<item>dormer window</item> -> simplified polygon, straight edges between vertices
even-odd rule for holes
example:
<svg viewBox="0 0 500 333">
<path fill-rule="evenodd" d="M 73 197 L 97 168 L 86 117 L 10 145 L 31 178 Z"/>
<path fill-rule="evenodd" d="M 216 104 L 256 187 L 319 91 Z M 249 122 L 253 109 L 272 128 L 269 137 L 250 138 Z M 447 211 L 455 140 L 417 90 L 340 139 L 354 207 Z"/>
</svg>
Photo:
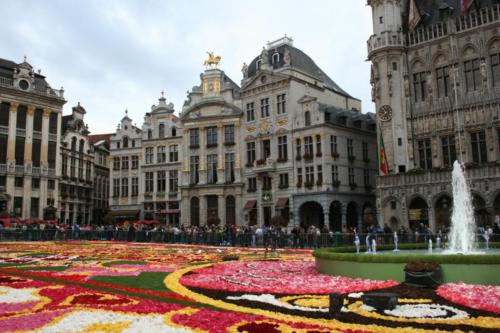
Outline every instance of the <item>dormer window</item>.
<svg viewBox="0 0 500 333">
<path fill-rule="evenodd" d="M 311 124 L 311 116 L 310 111 L 306 111 L 304 115 L 305 121 L 305 126 L 310 126 Z"/>
<path fill-rule="evenodd" d="M 71 149 L 72 151 L 76 151 L 77 138 L 75 137 L 73 137 L 71 143 Z"/>
<path fill-rule="evenodd" d="M 279 64 L 280 58 L 280 56 L 278 52 L 274 53 L 272 57 L 272 61 L 273 65 L 275 65 Z"/>
<path fill-rule="evenodd" d="M 162 123 L 160 123 L 159 126 L 159 138 L 164 138 L 165 136 L 165 125 Z"/>
<path fill-rule="evenodd" d="M 262 59 L 261 61 L 260 59 L 256 61 L 256 70 L 260 70 L 261 65 L 262 61 Z"/>
</svg>

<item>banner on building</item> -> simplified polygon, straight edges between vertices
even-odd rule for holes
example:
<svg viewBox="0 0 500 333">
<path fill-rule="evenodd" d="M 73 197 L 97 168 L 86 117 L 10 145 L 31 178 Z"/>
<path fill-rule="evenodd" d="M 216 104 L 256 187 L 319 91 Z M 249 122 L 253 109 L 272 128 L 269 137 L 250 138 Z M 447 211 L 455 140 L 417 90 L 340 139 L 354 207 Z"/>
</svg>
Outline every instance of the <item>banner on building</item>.
<svg viewBox="0 0 500 333">
<path fill-rule="evenodd" d="M 422 16 L 420 13 L 416 4 L 416 0 L 411 0 L 410 2 L 409 11 L 409 15 L 408 20 L 409 18 L 408 27 L 410 32 L 412 31 L 417 27 L 421 20 Z"/>
</svg>

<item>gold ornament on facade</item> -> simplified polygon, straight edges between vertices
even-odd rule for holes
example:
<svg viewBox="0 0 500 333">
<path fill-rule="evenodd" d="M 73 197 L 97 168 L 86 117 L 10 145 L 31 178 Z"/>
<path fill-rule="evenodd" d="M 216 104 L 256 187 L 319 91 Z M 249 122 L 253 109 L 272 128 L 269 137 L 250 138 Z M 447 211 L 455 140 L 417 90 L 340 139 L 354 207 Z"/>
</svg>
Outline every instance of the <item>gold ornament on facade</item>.
<svg viewBox="0 0 500 333">
<path fill-rule="evenodd" d="M 46 109 L 44 110 L 43 111 L 43 117 L 48 118 L 50 115 L 51 111 L 47 109 Z"/>
<path fill-rule="evenodd" d="M 246 129 L 247 132 L 255 132 L 256 130 L 256 126 L 247 126 Z"/>
<path fill-rule="evenodd" d="M 269 125 L 268 121 L 265 120 L 261 122 L 260 125 L 260 130 L 263 131 L 267 131 L 269 129 Z"/>
<path fill-rule="evenodd" d="M 10 112 L 17 112 L 17 111 L 19 104 L 15 102 L 11 102 L 10 105 Z"/>
<path fill-rule="evenodd" d="M 204 66 L 206 66 L 208 68 L 216 68 L 218 65 L 221 59 L 221 57 L 214 54 L 214 52 L 208 52 L 207 50 L 208 57 L 204 62 Z"/>
<path fill-rule="evenodd" d="M 278 127 L 279 126 L 284 126 L 288 124 L 288 118 L 281 118 L 277 120 Z"/>
</svg>

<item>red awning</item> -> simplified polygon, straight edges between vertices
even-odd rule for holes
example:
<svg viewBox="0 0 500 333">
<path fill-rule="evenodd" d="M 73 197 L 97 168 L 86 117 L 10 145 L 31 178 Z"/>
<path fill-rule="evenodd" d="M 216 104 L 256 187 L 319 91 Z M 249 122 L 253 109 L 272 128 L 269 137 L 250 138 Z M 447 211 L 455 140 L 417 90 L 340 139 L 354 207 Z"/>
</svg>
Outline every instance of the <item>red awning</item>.
<svg viewBox="0 0 500 333">
<path fill-rule="evenodd" d="M 278 199 L 275 205 L 275 209 L 278 209 L 283 208 L 288 205 L 289 199 L 289 198 L 284 197 L 286 198 L 278 198 Z"/>
<path fill-rule="evenodd" d="M 257 201 L 258 200 L 248 200 L 243 208 L 245 210 L 252 209 L 256 207 Z"/>
</svg>

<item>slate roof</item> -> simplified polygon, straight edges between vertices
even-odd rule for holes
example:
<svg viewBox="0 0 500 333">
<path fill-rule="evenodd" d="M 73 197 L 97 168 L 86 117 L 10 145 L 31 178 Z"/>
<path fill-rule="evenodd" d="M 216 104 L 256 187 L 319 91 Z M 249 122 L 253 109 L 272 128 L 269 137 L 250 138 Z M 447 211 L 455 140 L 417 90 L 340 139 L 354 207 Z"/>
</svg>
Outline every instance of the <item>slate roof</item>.
<svg viewBox="0 0 500 333">
<path fill-rule="evenodd" d="M 375 113 L 362 113 L 358 111 L 348 110 L 343 109 L 332 105 L 320 104 L 319 107 L 320 112 L 329 113 L 329 118 L 326 122 L 331 124 L 340 125 L 352 128 L 356 128 L 369 131 L 375 132 L 376 128 Z M 357 123 L 362 127 L 356 126 L 355 122 L 361 122 Z"/>
<path fill-rule="evenodd" d="M 289 44 L 283 44 L 274 48 L 272 47 L 267 50 L 268 56 L 267 63 L 274 68 L 281 68 L 284 64 L 284 57 L 286 49 L 290 52 L 291 62 L 291 67 L 299 69 L 324 82 L 327 87 L 347 97 L 352 97 L 329 77 L 307 54 Z M 248 67 L 248 77 L 250 78 L 257 74 L 256 62 L 260 59 L 260 54 L 252 60 Z M 272 57 L 278 51 L 280 60 L 278 64 L 272 64 Z"/>
<path fill-rule="evenodd" d="M 13 79 L 14 68 L 19 67 L 21 64 L 18 64 L 10 60 L 0 58 L 0 77 L 6 78 Z M 45 90 L 45 88 L 49 85 L 45 79 L 45 76 L 42 75 L 37 73 L 34 73 L 35 77 L 35 86 L 36 86 L 38 90 Z M 21 63 L 23 64 L 32 67 L 30 64 L 26 63 Z"/>
</svg>

